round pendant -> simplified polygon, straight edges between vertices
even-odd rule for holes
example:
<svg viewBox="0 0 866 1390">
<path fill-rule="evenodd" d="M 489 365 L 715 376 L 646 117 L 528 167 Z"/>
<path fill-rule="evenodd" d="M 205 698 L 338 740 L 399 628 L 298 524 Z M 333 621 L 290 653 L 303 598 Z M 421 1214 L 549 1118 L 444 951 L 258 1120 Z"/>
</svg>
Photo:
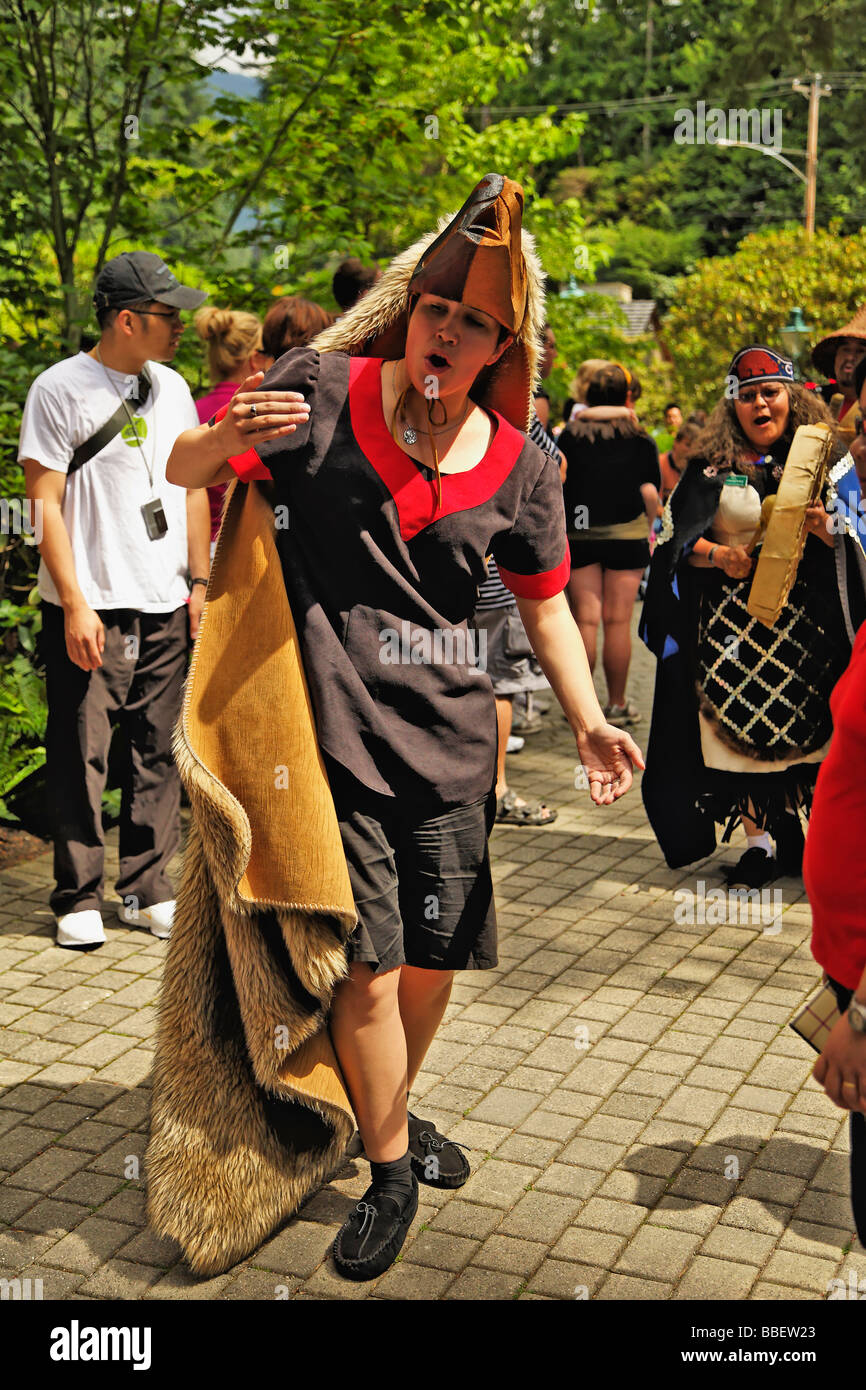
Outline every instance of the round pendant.
<svg viewBox="0 0 866 1390">
<path fill-rule="evenodd" d="M 408 445 L 414 445 L 417 441 L 417 433 L 415 429 L 410 426 L 404 429 L 403 436 L 404 442 Z"/>
</svg>

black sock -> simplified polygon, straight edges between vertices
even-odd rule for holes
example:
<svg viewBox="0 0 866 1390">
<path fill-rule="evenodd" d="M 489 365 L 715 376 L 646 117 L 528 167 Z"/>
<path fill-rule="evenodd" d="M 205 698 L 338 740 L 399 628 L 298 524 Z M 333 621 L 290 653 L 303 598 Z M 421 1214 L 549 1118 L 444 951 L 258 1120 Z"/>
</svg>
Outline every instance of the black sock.
<svg viewBox="0 0 866 1390">
<path fill-rule="evenodd" d="M 370 1162 L 372 1186 L 376 1194 L 391 1196 L 402 1206 L 411 1195 L 414 1189 L 414 1183 L 408 1147 L 406 1153 L 400 1158 L 385 1163 Z"/>
</svg>

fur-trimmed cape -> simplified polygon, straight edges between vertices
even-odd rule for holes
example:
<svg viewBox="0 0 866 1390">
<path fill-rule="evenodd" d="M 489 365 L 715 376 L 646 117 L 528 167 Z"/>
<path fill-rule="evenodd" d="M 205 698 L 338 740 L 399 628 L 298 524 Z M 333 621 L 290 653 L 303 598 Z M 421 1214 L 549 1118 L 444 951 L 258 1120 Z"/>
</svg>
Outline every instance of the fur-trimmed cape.
<svg viewBox="0 0 866 1390">
<path fill-rule="evenodd" d="M 315 737 L 313 715 L 275 545 L 272 508 L 257 487 L 237 484 L 229 498 L 175 743 L 175 754 L 194 814 L 163 980 L 147 1164 L 149 1221 L 159 1233 L 178 1239 L 194 1272 L 211 1275 L 230 1267 L 256 1247 L 333 1168 L 354 1132 L 354 1119 L 326 1027 L 331 992 L 346 972 L 344 944 L 356 918 L 336 816 Z"/>
<path fill-rule="evenodd" d="M 353 1114 L 326 1027 L 332 992 L 346 973 L 345 941 L 357 921 L 333 803 L 317 744 L 315 724 L 275 541 L 274 514 L 266 483 L 234 484 L 229 491 L 174 749 L 193 817 L 166 964 L 160 1007 L 147 1168 L 149 1221 L 157 1232 L 178 1240 L 194 1273 L 210 1276 L 228 1268 L 254 1250 L 336 1167 L 354 1131 Z M 398 358 L 405 346 L 407 287 L 422 252 L 451 219 L 444 218 L 437 229 L 396 258 L 365 298 L 311 344 L 318 350 Z M 471 394 L 478 403 L 498 410 L 521 430 L 528 426 L 543 323 L 543 277 L 530 236 L 522 234 L 527 267 L 527 311 L 515 342 Z"/>
</svg>

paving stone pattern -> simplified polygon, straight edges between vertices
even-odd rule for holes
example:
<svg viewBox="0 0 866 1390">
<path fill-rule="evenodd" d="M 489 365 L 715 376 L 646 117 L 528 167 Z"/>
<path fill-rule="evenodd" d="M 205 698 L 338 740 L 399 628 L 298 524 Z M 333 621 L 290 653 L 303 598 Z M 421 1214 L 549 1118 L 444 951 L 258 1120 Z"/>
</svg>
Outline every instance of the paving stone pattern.
<svg viewBox="0 0 866 1390">
<path fill-rule="evenodd" d="M 471 1150 L 472 1178 L 456 1193 L 422 1187 L 419 1211 L 398 1263 L 373 1284 L 352 1284 L 337 1276 L 328 1251 L 337 1230 L 369 1181 L 356 1141 L 341 1172 L 246 1262 L 210 1281 L 192 1278 L 173 1242 L 158 1239 L 144 1224 L 145 1151 L 155 1012 L 166 944 L 119 924 L 107 905 L 108 943 L 93 953 L 63 952 L 53 945 L 48 853 L 0 875 L 0 1275 L 43 1280 L 44 1298 L 103 1299 L 805 1299 L 826 1298 L 830 1279 L 866 1278 L 866 1254 L 854 1235 L 848 1195 L 847 1121 L 809 1077 L 814 1055 L 786 1026 L 820 977 L 809 950 L 810 911 L 799 880 L 781 879 L 781 930 L 766 921 L 689 921 L 678 891 L 717 887 L 730 846 L 689 871 L 667 870 L 647 822 L 637 787 L 612 807 L 597 809 L 574 783 L 577 754 L 556 704 L 508 767 L 516 790 L 560 808 L 555 826 L 535 830 L 497 828 L 492 843 L 500 928 L 500 964 L 496 970 L 462 973 L 415 1091 L 415 1108 Z M 636 643 L 630 694 L 644 714 L 637 741 L 646 745 L 654 662 Z M 109 880 L 116 867 L 116 843 L 110 837 Z"/>
</svg>

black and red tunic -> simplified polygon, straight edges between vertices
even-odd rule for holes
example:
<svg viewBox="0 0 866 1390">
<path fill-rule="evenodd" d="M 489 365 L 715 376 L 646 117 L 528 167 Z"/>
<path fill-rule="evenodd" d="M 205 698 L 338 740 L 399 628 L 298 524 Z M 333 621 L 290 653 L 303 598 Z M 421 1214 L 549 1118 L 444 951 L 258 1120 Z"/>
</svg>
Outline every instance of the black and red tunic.
<svg viewBox="0 0 866 1390">
<path fill-rule="evenodd" d="M 504 581 L 517 597 L 543 598 L 559 594 L 570 578 L 562 492 L 557 464 L 494 411 L 495 434 L 483 459 L 467 473 L 443 474 L 441 511 L 432 474 L 401 451 L 391 437 L 381 404 L 381 360 L 298 348 L 280 358 L 259 389 L 297 390 L 311 405 L 310 419 L 290 436 L 265 443 L 229 461 L 242 481 L 272 481 L 278 544 L 288 596 L 297 627 L 322 750 L 376 793 L 396 796 L 429 815 L 484 798 L 493 786 L 496 748 L 495 710 L 489 678 L 475 661 L 468 626 L 485 573 L 485 556 L 492 552 Z"/>
</svg>

